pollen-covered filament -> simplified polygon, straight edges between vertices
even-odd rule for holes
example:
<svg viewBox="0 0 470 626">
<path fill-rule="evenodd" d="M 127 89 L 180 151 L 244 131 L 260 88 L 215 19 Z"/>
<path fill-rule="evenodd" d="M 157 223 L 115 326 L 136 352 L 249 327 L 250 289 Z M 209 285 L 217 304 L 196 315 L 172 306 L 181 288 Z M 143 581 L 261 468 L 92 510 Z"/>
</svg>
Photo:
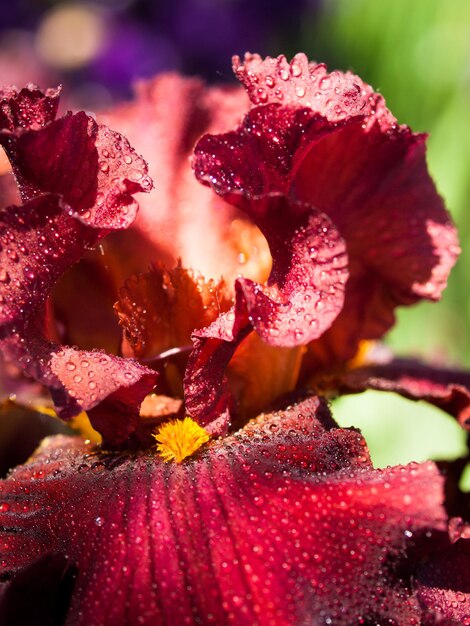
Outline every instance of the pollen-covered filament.
<svg viewBox="0 0 470 626">
<path fill-rule="evenodd" d="M 180 463 L 186 458 L 194 453 L 205 443 L 209 441 L 210 437 L 209 433 L 188 416 L 183 419 L 169 421 L 162 425 L 154 435 L 157 442 L 157 450 L 163 460 L 167 462 L 173 461 Z"/>
</svg>

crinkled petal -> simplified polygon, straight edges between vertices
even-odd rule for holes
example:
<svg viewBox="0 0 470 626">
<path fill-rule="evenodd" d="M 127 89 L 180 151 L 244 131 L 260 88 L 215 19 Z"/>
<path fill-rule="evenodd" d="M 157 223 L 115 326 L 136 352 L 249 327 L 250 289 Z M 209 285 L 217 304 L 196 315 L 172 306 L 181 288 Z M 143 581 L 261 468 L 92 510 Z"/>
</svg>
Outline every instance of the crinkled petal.
<svg viewBox="0 0 470 626">
<path fill-rule="evenodd" d="M 25 372 L 50 388 L 59 411 L 66 419 L 86 408 L 96 429 L 101 429 L 107 443 L 120 443 L 137 427 L 139 403 L 154 385 L 155 373 L 134 362 L 111 357 L 107 367 L 94 368 L 94 380 L 89 379 L 90 370 L 83 363 L 88 358 L 93 359 L 98 355 L 61 347 L 45 338 L 43 306 L 54 285 L 66 269 L 78 261 L 89 247 L 95 245 L 109 230 L 127 227 L 134 216 L 137 206 L 130 194 L 150 186 L 145 163 L 133 151 L 123 137 L 98 125 L 83 113 L 53 121 L 49 119 L 42 125 L 31 122 L 29 128 L 16 128 L 0 136 L 7 139 L 7 148 L 25 203 L 22 207 L 9 207 L 0 214 L 0 239 L 2 246 L 0 253 L 0 334 L 3 352 L 14 361 L 21 364 Z M 65 375 L 71 355 L 75 357 L 73 375 Z M 31 95 L 41 100 L 40 91 Z M 100 353 L 99 358 L 109 360 L 106 355 Z M 137 177 L 143 184 L 131 180 Z M 98 161 L 99 152 L 104 160 Z"/>
<path fill-rule="evenodd" d="M 308 342 L 322 334 L 331 324 L 343 304 L 344 287 L 347 277 L 347 258 L 344 242 L 331 223 L 325 216 L 307 206 L 290 204 L 284 196 L 268 196 L 250 205 L 262 232 L 266 235 L 273 256 L 273 266 L 266 287 L 245 278 L 237 278 L 234 310 L 223 315 L 210 326 L 194 333 L 194 349 L 188 365 L 185 381 L 186 406 L 191 415 L 205 425 L 216 417 L 216 408 L 220 411 L 220 400 L 227 395 L 223 383 L 226 367 L 235 350 L 253 328 L 266 343 L 272 346 L 293 347 Z"/>
<path fill-rule="evenodd" d="M 328 73 L 325 65 L 309 61 L 305 54 L 301 53 L 295 55 L 290 63 L 283 54 L 275 58 L 267 57 L 263 59 L 259 55 L 247 53 L 242 62 L 238 56 L 233 57 L 233 69 L 237 77 L 245 87 L 253 104 L 258 105 L 272 103 L 312 108 L 330 121 L 335 122 L 358 115 L 365 116 L 370 123 L 378 119 L 384 128 L 397 122 L 386 108 L 382 95 L 376 93 L 357 76 L 349 72 L 344 73 L 339 71 Z"/>
<path fill-rule="evenodd" d="M 135 275 L 128 279 L 120 291 L 120 298 L 114 307 L 135 355 L 141 358 L 157 358 L 165 350 L 186 347 L 191 344 L 191 333 L 195 329 L 207 326 L 222 312 L 226 311 L 231 306 L 231 299 L 227 297 L 224 280 L 217 282 L 210 280 L 206 282 L 202 276 L 179 265 L 169 271 L 162 264 L 153 266 L 146 274 Z"/>
<path fill-rule="evenodd" d="M 296 57 L 290 66 L 283 58 L 264 60 L 249 56 L 245 65 L 234 65 L 255 101 L 267 78 L 277 78 L 267 105 L 255 107 L 235 132 L 214 136 L 205 136 L 197 145 L 194 165 L 197 176 L 221 195 L 238 206 L 264 194 L 278 192 L 286 194 L 296 202 L 304 202 L 329 216 L 347 243 L 350 275 L 343 312 L 318 344 L 312 346 L 312 360 L 315 367 L 317 353 L 330 353 L 330 360 L 343 362 L 353 356 L 360 340 L 380 338 L 393 325 L 395 306 L 411 304 L 422 298 L 435 300 L 439 298 L 459 251 L 456 232 L 426 169 L 424 135 L 414 135 L 407 127 L 397 127 L 395 119 L 386 111 L 382 99 L 352 75 L 337 73 L 326 76 L 324 66 L 308 66 L 305 56 Z M 320 88 L 318 99 L 295 96 L 297 89 L 310 92 L 326 77 L 325 98 Z M 275 91 L 284 94 L 281 103 Z M 369 304 L 364 311 L 365 298 Z"/>
<path fill-rule="evenodd" d="M 142 158 L 137 155 L 123 136 L 98 124 L 83 112 L 57 119 L 40 130 L 25 130 L 7 136 L 4 145 L 11 161 L 23 201 L 27 201 L 43 193 L 55 193 L 61 196 L 84 222 L 98 228 L 116 228 L 115 222 L 118 212 L 121 229 L 128 227 L 136 217 L 137 204 L 130 194 L 151 189 L 152 183 L 147 174 L 147 168 Z"/>
<path fill-rule="evenodd" d="M 393 623 L 403 626 L 419 621 L 423 613 L 409 583 L 420 559 L 438 546 L 445 528 L 441 480 L 433 463 L 373 471 L 361 436 L 355 431 L 336 429 L 323 405 L 314 397 L 281 413 L 263 416 L 237 434 L 213 444 L 181 465 L 167 464 L 148 453 L 132 456 L 95 454 L 91 446 L 62 437 L 47 441 L 28 465 L 16 469 L 2 484 L 0 518 L 4 576 L 9 580 L 46 553 L 61 552 L 78 571 L 66 625 L 100 624 L 147 625 L 210 623 L 258 626 L 311 624 Z"/>
<path fill-rule="evenodd" d="M 5 135 L 9 132 L 14 133 L 21 129 L 30 128 L 30 127 L 39 128 L 44 126 L 55 119 L 57 112 L 59 101 L 60 88 L 43 91 L 34 85 L 31 85 L 18 91 L 15 87 L 6 87 L 0 90 L 0 133 Z"/>
<path fill-rule="evenodd" d="M 387 363 L 356 368 L 348 371 L 337 382 L 339 390 L 343 393 L 355 393 L 370 389 L 393 392 L 413 400 L 424 400 L 442 409 L 455 417 L 464 428 L 470 429 L 470 373 L 462 370 L 455 370 L 431 366 L 414 359 L 394 359 Z"/>
</svg>

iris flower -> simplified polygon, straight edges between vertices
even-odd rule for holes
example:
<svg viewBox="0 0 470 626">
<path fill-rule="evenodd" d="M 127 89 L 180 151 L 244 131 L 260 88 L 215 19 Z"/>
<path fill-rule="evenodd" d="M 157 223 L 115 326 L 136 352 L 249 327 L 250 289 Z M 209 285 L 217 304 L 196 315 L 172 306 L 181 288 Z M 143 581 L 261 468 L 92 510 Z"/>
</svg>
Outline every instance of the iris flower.
<svg viewBox="0 0 470 626">
<path fill-rule="evenodd" d="M 133 195 L 153 188 L 147 165 L 123 136 L 82 112 L 57 118 L 58 91 L 8 88 L 2 94 L 0 138 L 12 165 L 22 204 L 9 206 L 0 215 L 1 348 L 5 356 L 49 390 L 58 416 L 67 421 L 84 412 L 94 430 L 89 438 L 61 435 L 46 439 L 30 459 L 0 483 L 1 619 L 6 624 L 122 625 L 197 624 L 277 625 L 470 624 L 469 531 L 452 464 L 444 471 L 432 462 L 374 470 L 363 436 L 356 430 L 337 427 L 325 398 L 338 393 L 382 388 L 437 404 L 469 428 L 469 375 L 463 372 L 431 368 L 414 360 L 380 359 L 368 347 L 393 325 L 395 307 L 439 298 L 459 251 L 455 230 L 425 166 L 425 137 L 397 123 L 380 96 L 353 74 L 332 72 L 298 54 L 291 62 L 249 55 L 233 67 L 244 88 L 207 88 L 198 81 L 169 75 L 141 85 L 136 100 L 100 118 L 120 129 L 145 156 L 158 190 L 143 198 L 139 215 Z M 119 347 L 105 307 L 113 296 L 124 337 Z"/>
</svg>

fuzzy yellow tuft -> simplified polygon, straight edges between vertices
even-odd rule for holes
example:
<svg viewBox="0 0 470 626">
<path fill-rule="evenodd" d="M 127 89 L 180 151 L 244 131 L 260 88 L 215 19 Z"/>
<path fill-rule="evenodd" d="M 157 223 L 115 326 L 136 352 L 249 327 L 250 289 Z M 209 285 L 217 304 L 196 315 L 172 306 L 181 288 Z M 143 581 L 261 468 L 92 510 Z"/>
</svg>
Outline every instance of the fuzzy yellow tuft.
<svg viewBox="0 0 470 626">
<path fill-rule="evenodd" d="M 193 454 L 205 443 L 209 441 L 210 437 L 209 433 L 188 416 L 181 420 L 174 420 L 164 423 L 153 436 L 154 436 L 157 442 L 157 450 L 165 462 L 175 461 L 180 464 L 184 459 Z"/>
</svg>

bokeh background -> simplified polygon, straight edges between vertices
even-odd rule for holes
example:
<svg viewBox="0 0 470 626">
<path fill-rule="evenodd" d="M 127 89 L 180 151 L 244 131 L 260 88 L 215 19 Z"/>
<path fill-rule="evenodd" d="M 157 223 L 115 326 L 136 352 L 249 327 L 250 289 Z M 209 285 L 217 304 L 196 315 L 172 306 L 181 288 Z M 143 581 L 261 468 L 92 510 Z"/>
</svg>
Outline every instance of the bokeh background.
<svg viewBox="0 0 470 626">
<path fill-rule="evenodd" d="M 386 340 L 399 354 L 413 354 L 459 366 L 470 366 L 470 130 L 470 3 L 464 0 L 264 0 L 98 0 L 67 2 L 56 0 L 16 0 L 0 13 L 0 82 L 22 84 L 32 81 L 44 86 L 62 83 L 73 106 L 93 110 L 108 107 L 117 101 L 131 97 L 133 81 L 167 70 L 203 75 L 209 82 L 231 81 L 230 58 L 233 53 L 242 54 L 247 50 L 273 55 L 305 51 L 311 59 L 326 62 L 330 69 L 351 69 L 382 92 L 396 117 L 417 131 L 429 131 L 429 167 L 459 228 L 463 252 L 442 302 L 437 305 L 425 304 L 399 312 L 398 324 Z M 379 466 L 429 458 L 452 458 L 464 452 L 464 437 L 454 422 L 437 410 L 386 394 L 368 393 L 335 401 L 335 415 L 343 425 L 360 426 L 368 439 L 375 462 Z"/>
</svg>

